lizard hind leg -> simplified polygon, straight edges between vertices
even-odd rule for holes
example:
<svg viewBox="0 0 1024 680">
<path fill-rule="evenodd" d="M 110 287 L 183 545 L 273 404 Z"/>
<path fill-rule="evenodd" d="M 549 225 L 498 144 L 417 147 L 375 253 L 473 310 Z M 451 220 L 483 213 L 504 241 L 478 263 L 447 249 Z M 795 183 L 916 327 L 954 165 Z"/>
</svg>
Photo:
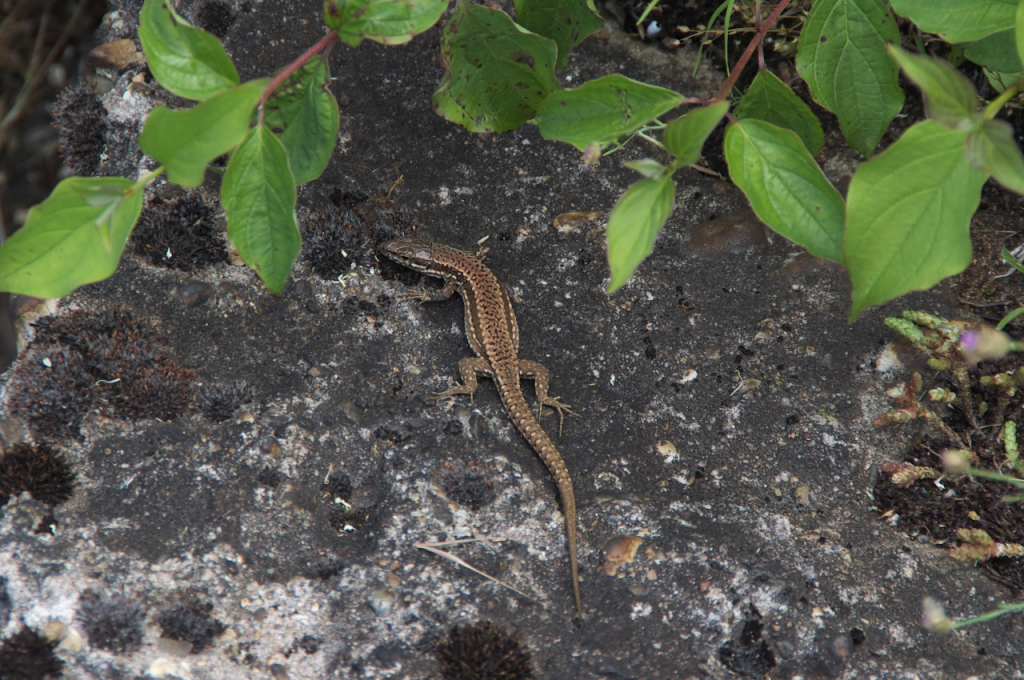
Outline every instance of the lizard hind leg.
<svg viewBox="0 0 1024 680">
<path fill-rule="evenodd" d="M 471 403 L 478 385 L 477 374 L 491 375 L 491 367 L 484 359 L 476 357 L 462 359 L 459 363 L 459 369 L 463 384 L 457 384 L 453 387 L 429 398 L 430 401 L 435 401 L 464 394 L 469 396 Z"/>
<path fill-rule="evenodd" d="M 549 385 L 550 375 L 548 371 L 542 364 L 531 360 L 519 359 L 519 368 L 521 375 L 534 380 L 537 399 L 539 403 L 538 420 L 541 416 L 544 405 L 552 407 L 558 412 L 560 420 L 559 435 L 561 438 L 564 421 L 564 411 L 572 415 L 577 415 L 571 408 L 561 402 L 557 398 L 549 396 L 547 392 Z"/>
</svg>

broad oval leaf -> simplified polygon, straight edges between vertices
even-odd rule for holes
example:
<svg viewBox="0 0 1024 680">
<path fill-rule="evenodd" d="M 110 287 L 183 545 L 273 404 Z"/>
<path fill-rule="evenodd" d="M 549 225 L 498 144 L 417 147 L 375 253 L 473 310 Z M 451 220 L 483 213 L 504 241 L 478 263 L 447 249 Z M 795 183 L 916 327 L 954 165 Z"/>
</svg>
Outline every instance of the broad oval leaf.
<svg viewBox="0 0 1024 680">
<path fill-rule="evenodd" d="M 1017 55 L 1020 62 L 1024 65 L 1024 3 L 1021 3 L 1018 7 L 1015 17 L 1015 28 L 1014 32 Z"/>
<path fill-rule="evenodd" d="M 865 156 L 869 156 L 892 120 L 902 107 L 904 96 L 897 82 L 898 68 L 885 49 L 886 42 L 899 42 L 899 36 L 894 19 L 880 0 L 817 0 L 812 7 L 800 37 L 796 68 L 808 84 L 815 101 L 839 116 L 841 128 L 848 143 Z"/>
<path fill-rule="evenodd" d="M 265 126 L 258 126 L 249 131 L 232 156 L 224 176 L 221 191 L 221 202 L 225 211 L 229 239 L 247 265 L 254 269 L 273 294 L 280 295 L 298 255 L 301 243 L 295 212 L 296 190 L 288 164 L 287 152 L 277 137 Z"/>
<path fill-rule="evenodd" d="M 991 34 L 979 40 L 961 45 L 965 57 L 974 63 L 987 67 L 994 71 L 1008 73 L 1024 71 L 1024 67 L 1018 54 L 1016 40 L 1016 30 L 1012 28 Z"/>
<path fill-rule="evenodd" d="M 970 131 L 966 141 L 965 151 L 968 161 L 975 170 L 987 174 L 1008 189 L 1024 195 L 1024 157 L 1015 141 L 1012 127 L 1006 120 L 984 120 L 977 128 Z"/>
<path fill-rule="evenodd" d="M 929 119 L 910 127 L 901 138 L 876 158 L 862 164 L 855 173 L 848 191 L 847 223 L 844 241 L 846 265 L 853 285 L 853 303 L 849 319 L 851 323 L 865 308 L 884 303 L 908 292 L 930 288 L 946 277 L 962 272 L 971 262 L 970 220 L 980 201 L 980 191 L 988 175 L 971 168 L 963 151 L 968 131 L 951 129 Z"/>
<path fill-rule="evenodd" d="M 974 41 L 1001 30 L 1013 27 L 1019 0 L 892 0 L 893 10 L 899 15 L 910 19 L 917 27 L 926 32 L 935 34 L 950 43 L 957 43 Z"/>
<path fill-rule="evenodd" d="M 609 216 L 607 232 L 609 267 L 611 271 L 611 281 L 606 292 L 611 293 L 619 289 L 627 282 L 641 262 L 652 252 L 656 237 L 673 210 L 676 187 L 669 174 L 657 179 L 643 179 L 636 182 L 622 195 Z"/>
<path fill-rule="evenodd" d="M 545 139 L 567 142 L 584 152 L 591 142 L 608 145 L 633 132 L 682 103 L 684 97 L 676 92 L 637 81 L 618 74 L 612 74 L 588 82 L 573 90 L 559 91 L 548 96 L 541 105 L 534 120 Z"/>
<path fill-rule="evenodd" d="M 519 127 L 533 117 L 538 107 L 548 94 L 560 86 L 553 70 L 558 50 L 553 41 L 520 28 L 504 13 L 460 0 L 444 31 L 440 49 L 448 71 L 433 98 L 433 108 L 439 115 L 474 132 L 505 132 Z"/>
<path fill-rule="evenodd" d="M 726 132 L 724 148 L 731 178 L 747 197 L 758 217 L 777 233 L 805 248 L 813 255 L 838 262 L 843 262 L 842 238 L 845 206 L 841 196 L 811 156 L 801 139 L 793 132 L 759 120 L 748 119 L 729 126 Z"/>
<path fill-rule="evenodd" d="M 252 113 L 267 83 L 266 79 L 249 82 L 214 96 L 190 109 L 173 111 L 160 105 L 150 112 L 139 138 L 139 144 L 144 152 L 164 165 L 170 182 L 184 186 L 197 187 L 203 182 L 206 167 L 212 160 L 234 148 L 245 135 L 249 127 Z"/>
<path fill-rule="evenodd" d="M 169 0 L 146 0 L 140 13 L 138 34 L 144 50 L 150 70 L 161 86 L 176 95 L 190 100 L 203 100 L 239 84 L 239 76 L 235 67 L 220 41 L 213 35 L 191 26 L 175 12 Z"/>
<path fill-rule="evenodd" d="M 972 121 L 977 102 L 977 93 L 972 83 L 958 70 L 947 61 L 910 53 L 898 47 L 889 45 L 890 53 L 906 74 L 922 91 L 924 97 L 927 116 L 945 125 L 953 127 Z"/>
<path fill-rule="evenodd" d="M 364 38 L 388 45 L 404 44 L 436 23 L 448 6 L 447 0 L 324 0 L 324 24 L 337 32 L 340 40 L 353 47 L 359 44 Z"/>
<path fill-rule="evenodd" d="M 530 31 L 554 40 L 558 48 L 557 69 L 566 69 L 568 53 L 587 37 L 601 29 L 605 21 L 596 11 L 593 0 L 515 0 L 517 23 Z"/>
<path fill-rule="evenodd" d="M 297 185 L 316 179 L 326 167 L 334 150 L 340 122 L 337 102 L 327 88 L 330 81 L 328 61 L 319 56 L 314 56 L 311 60 L 284 82 L 264 105 L 264 124 L 278 136 L 288 153 L 290 167 Z"/>
<path fill-rule="evenodd" d="M 77 287 L 107 278 L 116 270 L 123 248 L 142 209 L 143 196 L 142 187 L 130 180 L 122 178 L 88 178 L 72 177 L 61 181 L 46 200 L 30 209 L 25 224 L 0 247 L 0 290 L 43 298 L 65 297 Z"/>
<path fill-rule="evenodd" d="M 738 119 L 758 119 L 795 132 L 803 141 L 812 156 L 817 156 L 824 142 L 824 134 L 820 122 L 807 104 L 802 100 L 774 74 L 767 70 L 761 70 L 757 75 L 745 94 L 734 110 L 734 116 Z"/>
</svg>

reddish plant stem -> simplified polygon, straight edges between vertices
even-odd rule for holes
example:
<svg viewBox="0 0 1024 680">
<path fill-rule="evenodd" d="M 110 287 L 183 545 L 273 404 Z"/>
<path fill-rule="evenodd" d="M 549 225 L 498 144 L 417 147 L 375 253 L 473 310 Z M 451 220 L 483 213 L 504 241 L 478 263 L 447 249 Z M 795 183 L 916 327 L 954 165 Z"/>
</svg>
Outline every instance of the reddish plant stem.
<svg viewBox="0 0 1024 680">
<path fill-rule="evenodd" d="M 737 62 L 730 75 L 711 101 L 715 102 L 723 100 L 728 96 L 754 51 L 758 47 L 770 28 L 776 21 L 789 2 L 789 0 L 781 0 L 774 10 L 762 24 L 760 28 Z"/>
<path fill-rule="evenodd" d="M 301 55 L 275 76 L 270 81 L 264 90 L 258 103 L 259 110 L 258 124 L 263 125 L 264 105 L 278 87 L 300 68 L 306 64 L 312 57 L 329 47 L 337 40 L 337 30 L 332 31 Z"/>
<path fill-rule="evenodd" d="M 755 3 L 755 27 L 757 32 L 759 33 L 762 25 L 761 16 L 762 3 L 759 1 Z M 766 66 L 764 58 L 763 41 L 757 45 L 758 59 L 758 66 L 759 70 L 764 70 Z"/>
</svg>

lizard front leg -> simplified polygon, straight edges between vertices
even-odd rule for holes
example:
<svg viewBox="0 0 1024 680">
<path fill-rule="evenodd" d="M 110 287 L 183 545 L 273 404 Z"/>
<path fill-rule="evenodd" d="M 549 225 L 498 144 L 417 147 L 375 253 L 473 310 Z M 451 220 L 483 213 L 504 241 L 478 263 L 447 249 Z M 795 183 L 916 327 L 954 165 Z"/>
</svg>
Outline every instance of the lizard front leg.
<svg viewBox="0 0 1024 680">
<path fill-rule="evenodd" d="M 443 392 L 429 398 L 429 400 L 434 401 L 463 394 L 469 395 L 471 402 L 478 385 L 477 374 L 488 375 L 492 374 L 491 366 L 487 361 L 479 357 L 463 358 L 459 363 L 459 371 L 463 382 Z"/>
<path fill-rule="evenodd" d="M 539 403 L 538 418 L 541 418 L 543 406 L 547 405 L 558 411 L 560 419 L 559 437 L 561 437 L 564 420 L 563 411 L 576 415 L 568 406 L 562 403 L 558 399 L 548 395 L 548 391 L 550 375 L 548 371 L 542 364 L 531 360 L 519 359 L 519 370 L 521 375 L 534 380 L 537 399 Z"/>
<path fill-rule="evenodd" d="M 433 291 L 429 290 L 422 284 L 417 288 L 400 296 L 400 300 L 404 301 L 413 300 L 418 301 L 421 305 L 430 302 L 437 302 L 449 299 L 457 291 L 457 285 L 454 281 L 448 280 L 443 287 Z"/>
</svg>

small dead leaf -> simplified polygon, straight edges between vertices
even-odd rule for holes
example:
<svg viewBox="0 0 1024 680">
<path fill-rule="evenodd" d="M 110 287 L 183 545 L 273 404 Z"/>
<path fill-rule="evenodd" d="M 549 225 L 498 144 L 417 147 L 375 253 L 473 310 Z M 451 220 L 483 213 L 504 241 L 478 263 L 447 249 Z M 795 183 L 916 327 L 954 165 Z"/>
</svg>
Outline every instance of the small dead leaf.
<svg viewBox="0 0 1024 680">
<path fill-rule="evenodd" d="M 603 212 L 598 211 L 596 212 L 576 212 L 562 213 L 555 218 L 553 224 L 554 228 L 560 232 L 565 233 L 573 232 L 586 222 L 597 219 L 603 216 Z"/>
</svg>

